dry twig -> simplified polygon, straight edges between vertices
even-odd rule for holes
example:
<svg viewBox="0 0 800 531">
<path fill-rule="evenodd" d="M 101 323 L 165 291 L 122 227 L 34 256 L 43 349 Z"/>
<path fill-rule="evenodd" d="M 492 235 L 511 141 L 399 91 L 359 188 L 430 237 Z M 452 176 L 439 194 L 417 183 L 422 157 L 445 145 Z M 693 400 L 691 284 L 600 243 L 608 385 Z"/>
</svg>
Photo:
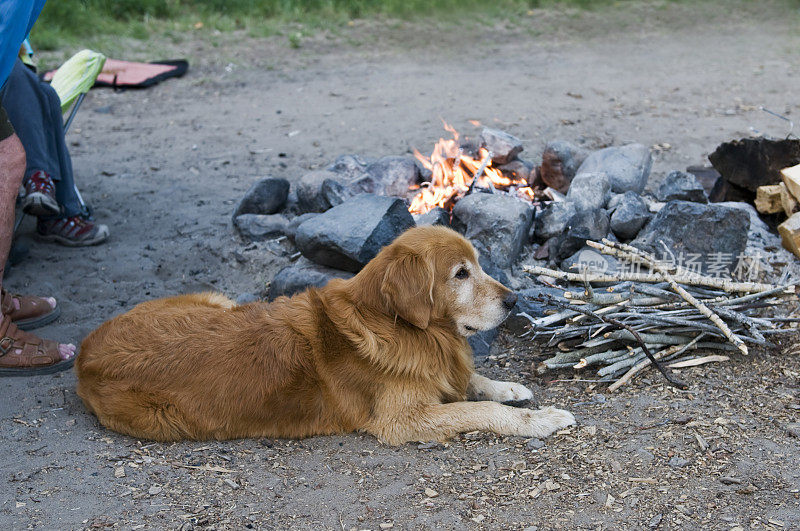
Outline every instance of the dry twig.
<svg viewBox="0 0 800 531">
<path fill-rule="evenodd" d="M 576 307 L 575 310 L 583 314 L 601 321 L 624 329 L 631 333 L 639 344 L 642 350 L 648 358 L 656 367 L 670 384 L 681 389 L 688 389 L 688 386 L 683 382 L 675 378 L 666 371 L 656 359 L 647 347 L 647 346 L 638 333 L 638 332 L 626 324 L 606 316 L 600 315 L 587 309 Z M 565 307 L 569 306 L 547 295 L 540 295 L 539 299 L 543 302 L 547 302 L 556 306 Z"/>
<path fill-rule="evenodd" d="M 734 334 L 723 320 L 714 312 L 678 284 L 673 276 L 652 256 L 632 246 L 603 239 L 601 244 L 595 242 L 587 241 L 588 245 L 608 254 L 613 254 L 622 258 L 635 256 L 646 264 L 652 269 L 660 273 L 674 291 L 682 297 L 719 328 L 728 340 L 732 342 L 744 355 L 748 355 L 748 348 L 740 338 Z"/>
</svg>

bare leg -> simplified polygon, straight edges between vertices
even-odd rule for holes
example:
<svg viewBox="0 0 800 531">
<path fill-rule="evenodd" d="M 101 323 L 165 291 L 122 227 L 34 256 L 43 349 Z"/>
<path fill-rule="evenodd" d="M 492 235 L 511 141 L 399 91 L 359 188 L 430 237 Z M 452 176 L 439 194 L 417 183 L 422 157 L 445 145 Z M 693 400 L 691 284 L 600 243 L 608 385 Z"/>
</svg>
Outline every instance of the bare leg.
<svg viewBox="0 0 800 531">
<path fill-rule="evenodd" d="M 473 372 L 467 390 L 467 396 L 469 400 L 488 400 L 498 402 L 514 402 L 528 400 L 533 397 L 533 393 L 526 387 L 517 383 L 501 381 L 495 381 Z"/>
<path fill-rule="evenodd" d="M 10 249 L 13 235 L 14 215 L 14 207 L 26 166 L 25 151 L 18 137 L 14 134 L 0 142 L 0 286 L 1 288 L 4 269 Z"/>
<path fill-rule="evenodd" d="M 13 235 L 15 202 L 24 173 L 26 165 L 25 151 L 17 135 L 14 134 L 0 142 L 0 289 L 2 285 L 2 280 L 5 266 L 11 246 Z M 62 359 L 68 359 L 74 355 L 75 346 L 71 344 L 60 344 L 59 349 Z"/>
</svg>

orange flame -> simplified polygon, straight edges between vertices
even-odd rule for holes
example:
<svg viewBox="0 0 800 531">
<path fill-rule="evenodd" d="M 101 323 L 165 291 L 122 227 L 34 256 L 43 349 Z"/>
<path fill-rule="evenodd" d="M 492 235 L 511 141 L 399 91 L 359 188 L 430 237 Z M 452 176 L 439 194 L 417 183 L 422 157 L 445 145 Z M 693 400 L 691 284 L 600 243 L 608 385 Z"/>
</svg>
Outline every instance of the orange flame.
<svg viewBox="0 0 800 531">
<path fill-rule="evenodd" d="M 490 154 L 484 147 L 479 149 L 479 158 L 474 158 L 463 152 L 459 142 L 459 134 L 450 124 L 444 123 L 444 128 L 453 135 L 452 139 L 439 138 L 429 158 L 414 149 L 414 154 L 423 166 L 432 172 L 431 180 L 419 186 L 411 186 L 411 190 L 420 189 L 412 200 L 408 211 L 417 214 L 423 214 L 438 206 L 450 211 L 457 200 L 464 196 L 469 189 L 476 174 Z M 489 159 L 476 185 L 483 188 L 492 187 L 506 191 L 514 192 L 520 197 L 533 201 L 534 193 L 524 178 L 510 178 L 504 175 L 501 170 L 493 165 L 493 161 Z"/>
</svg>

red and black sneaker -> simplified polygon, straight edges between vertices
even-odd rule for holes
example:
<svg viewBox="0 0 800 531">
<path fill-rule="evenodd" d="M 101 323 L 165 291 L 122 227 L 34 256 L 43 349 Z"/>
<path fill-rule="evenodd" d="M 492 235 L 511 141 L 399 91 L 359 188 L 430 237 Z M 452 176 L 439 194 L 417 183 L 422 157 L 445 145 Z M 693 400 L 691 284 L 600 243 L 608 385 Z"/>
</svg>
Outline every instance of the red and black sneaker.
<svg viewBox="0 0 800 531">
<path fill-rule="evenodd" d="M 45 172 L 40 170 L 35 172 L 30 176 L 25 184 L 25 196 L 22 201 L 22 210 L 27 214 L 38 216 L 50 216 L 60 214 L 60 208 L 55 195 L 55 186 L 51 177 Z"/>
<path fill-rule="evenodd" d="M 45 241 L 54 242 L 71 247 L 96 245 L 106 240 L 110 234 L 107 225 L 93 223 L 80 216 L 67 217 L 69 218 L 47 219 L 38 218 L 37 223 L 37 231 L 39 238 Z"/>
</svg>

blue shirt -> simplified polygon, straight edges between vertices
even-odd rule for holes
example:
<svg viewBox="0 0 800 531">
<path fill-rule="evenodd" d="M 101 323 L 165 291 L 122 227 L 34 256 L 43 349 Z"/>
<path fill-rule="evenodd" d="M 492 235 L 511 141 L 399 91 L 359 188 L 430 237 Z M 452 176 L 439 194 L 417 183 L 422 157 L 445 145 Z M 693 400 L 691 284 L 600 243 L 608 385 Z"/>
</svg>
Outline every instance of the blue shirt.
<svg viewBox="0 0 800 531">
<path fill-rule="evenodd" d="M 4 85 L 12 69 L 18 55 L 20 46 L 28 34 L 39 15 L 44 5 L 46 0 L 0 0 L 0 88 Z"/>
</svg>

